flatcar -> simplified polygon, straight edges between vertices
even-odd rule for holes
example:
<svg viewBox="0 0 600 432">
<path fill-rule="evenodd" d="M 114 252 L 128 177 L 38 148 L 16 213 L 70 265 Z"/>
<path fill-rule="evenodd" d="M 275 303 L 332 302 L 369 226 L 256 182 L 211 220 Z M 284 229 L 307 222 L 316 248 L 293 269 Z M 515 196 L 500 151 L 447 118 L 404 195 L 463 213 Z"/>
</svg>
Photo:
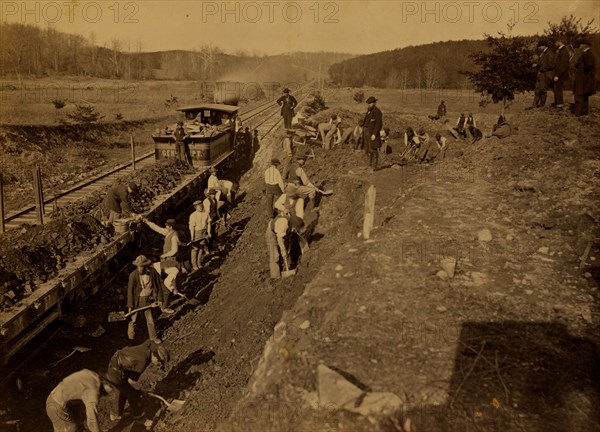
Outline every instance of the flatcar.
<svg viewBox="0 0 600 432">
<path fill-rule="evenodd" d="M 236 138 L 237 132 L 241 127 L 241 123 L 238 117 L 238 106 L 212 103 L 204 103 L 196 105 L 183 107 L 176 110 L 184 114 L 185 119 L 182 119 L 186 136 L 184 140 L 187 154 L 194 166 L 200 168 L 215 165 L 233 153 L 235 160 L 245 152 Z M 156 130 L 152 137 L 155 144 L 155 158 L 158 160 L 178 157 L 174 134 L 175 124 L 170 127 L 168 126 L 163 130 Z"/>
</svg>

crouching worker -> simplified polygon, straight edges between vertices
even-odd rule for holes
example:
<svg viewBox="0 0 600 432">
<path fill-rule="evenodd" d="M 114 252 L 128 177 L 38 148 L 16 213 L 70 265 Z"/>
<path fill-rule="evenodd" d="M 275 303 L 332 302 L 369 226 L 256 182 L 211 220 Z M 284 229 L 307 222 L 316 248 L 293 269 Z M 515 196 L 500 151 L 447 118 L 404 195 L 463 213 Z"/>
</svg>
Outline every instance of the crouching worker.
<svg viewBox="0 0 600 432">
<path fill-rule="evenodd" d="M 189 221 L 189 226 L 191 242 L 191 254 L 190 259 L 193 271 L 198 270 L 202 265 L 203 254 L 208 254 L 208 240 L 211 236 L 210 230 L 211 226 L 211 219 L 209 213 L 204 208 L 202 201 L 198 200 L 193 203 L 195 210 L 190 216 Z"/>
<path fill-rule="evenodd" d="M 174 229 L 175 223 L 175 219 L 168 219 L 165 224 L 165 228 L 163 228 L 145 218 L 142 220 L 154 231 L 164 236 L 163 252 L 160 256 L 160 262 L 154 263 L 153 266 L 159 274 L 165 273 L 167 275 L 164 281 L 166 288 L 173 293 L 177 293 L 176 280 L 180 270 L 180 265 L 177 259 L 180 241 L 176 230 Z"/>
<path fill-rule="evenodd" d="M 291 235 L 304 227 L 304 223 L 302 219 L 296 216 L 278 216 L 268 222 L 266 233 L 266 243 L 269 255 L 270 278 L 276 279 L 281 277 L 281 272 L 280 255 L 284 262 L 285 269 L 288 269 L 289 263 L 289 247 L 286 247 L 286 242 L 291 245 Z"/>
<path fill-rule="evenodd" d="M 286 216 L 296 216 L 303 220 L 304 218 L 304 208 L 305 202 L 303 198 L 301 198 L 298 192 L 298 188 L 294 184 L 289 184 L 285 189 L 283 194 L 281 194 L 274 204 L 273 207 L 279 215 Z"/>
<path fill-rule="evenodd" d="M 140 376 L 150 364 L 166 364 L 169 360 L 169 351 L 158 341 L 149 339 L 139 345 L 126 347 L 115 352 L 109 363 L 106 375 L 107 379 L 116 385 L 119 393 L 116 403 L 111 411 L 110 415 L 111 421 L 119 421 L 123 415 L 126 402 L 128 401 L 135 422 L 148 427 L 152 426 L 152 421 L 146 418 L 143 408 L 143 393 L 135 387 Z"/>
<path fill-rule="evenodd" d="M 77 432 L 85 427 L 77 421 L 78 417 L 74 411 L 75 405 L 70 402 L 81 401 L 85 406 L 87 430 L 91 432 L 101 432 L 97 418 L 98 412 L 97 406 L 100 398 L 114 392 L 115 385 L 110 382 L 108 378 L 87 369 L 83 369 L 64 378 L 53 390 L 48 397 L 46 403 L 46 412 L 52 423 L 54 432 Z"/>
<path fill-rule="evenodd" d="M 136 268 L 129 277 L 127 296 L 127 306 L 130 312 L 135 309 L 152 305 L 156 303 L 164 313 L 174 313 L 171 309 L 167 308 L 168 292 L 164 286 L 162 281 L 160 275 L 155 268 L 151 267 L 151 261 L 143 255 L 139 255 L 133 262 Z M 152 339 L 157 339 L 156 331 L 152 309 L 148 308 L 143 312 L 148 331 L 148 337 Z M 135 328 L 139 312 L 131 314 L 131 320 L 128 326 L 128 338 L 131 340 L 135 339 Z"/>
<path fill-rule="evenodd" d="M 297 191 L 300 197 L 310 200 L 309 205 L 314 205 L 314 200 L 318 189 L 312 184 L 303 168 L 307 159 L 307 155 L 296 156 L 296 161 L 290 166 L 290 170 L 288 176 L 288 181 L 296 185 Z"/>
</svg>

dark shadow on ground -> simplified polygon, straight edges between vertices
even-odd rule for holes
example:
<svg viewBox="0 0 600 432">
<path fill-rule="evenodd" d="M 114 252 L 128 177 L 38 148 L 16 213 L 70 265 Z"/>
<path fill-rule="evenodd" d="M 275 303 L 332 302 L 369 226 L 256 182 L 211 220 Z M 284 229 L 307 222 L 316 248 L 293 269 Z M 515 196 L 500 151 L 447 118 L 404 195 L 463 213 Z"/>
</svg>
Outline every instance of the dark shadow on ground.
<svg viewBox="0 0 600 432">
<path fill-rule="evenodd" d="M 560 323 L 508 322 L 467 322 L 462 325 L 446 404 L 439 406 L 414 404 L 406 410 L 400 424 L 408 417 L 418 431 L 496 431 L 500 432 L 515 431 L 563 432 L 600 430 L 600 370 L 598 346 L 592 339 L 572 336 L 565 325 Z M 388 430 L 396 430 L 392 421 Z"/>
</svg>

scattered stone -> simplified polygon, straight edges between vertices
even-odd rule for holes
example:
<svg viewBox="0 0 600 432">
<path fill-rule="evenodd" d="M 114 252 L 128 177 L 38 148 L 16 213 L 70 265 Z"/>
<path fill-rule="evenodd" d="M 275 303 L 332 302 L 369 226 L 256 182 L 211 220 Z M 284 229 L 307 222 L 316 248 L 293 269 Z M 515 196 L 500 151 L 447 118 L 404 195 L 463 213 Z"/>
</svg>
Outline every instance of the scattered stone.
<svg viewBox="0 0 600 432">
<path fill-rule="evenodd" d="M 509 241 L 510 241 L 514 240 L 514 236 L 510 234 L 509 234 L 506 236 L 506 240 Z"/>
<path fill-rule="evenodd" d="M 453 278 L 455 273 L 456 263 L 456 259 L 451 257 L 447 257 L 449 258 L 443 258 L 440 263 L 442 268 L 447 274 L 448 277 Z"/>
<path fill-rule="evenodd" d="M 350 409 L 350 411 L 358 413 L 364 416 L 377 415 L 386 416 L 398 411 L 403 406 L 403 401 L 395 394 L 387 392 L 374 392 L 372 393 L 367 393 L 362 402 L 358 408 Z"/>
<path fill-rule="evenodd" d="M 374 364 L 376 364 L 379 362 L 375 359 L 370 359 L 370 362 Z"/>
<path fill-rule="evenodd" d="M 335 277 L 338 278 L 342 277 L 341 276 L 341 274 L 340 273 L 336 273 Z"/>
<path fill-rule="evenodd" d="M 437 306 L 436 309 L 438 312 L 442 313 L 447 311 L 447 308 L 443 306 Z"/>
<path fill-rule="evenodd" d="M 89 336 L 96 338 L 98 338 L 102 336 L 106 331 L 103 327 L 102 325 L 98 324 L 95 329 L 91 332 L 90 331 Z"/>
<path fill-rule="evenodd" d="M 443 280 L 449 279 L 448 278 L 448 274 L 443 270 L 439 270 L 436 274 L 436 276 Z"/>
<path fill-rule="evenodd" d="M 363 394 L 362 390 L 348 381 L 341 375 L 326 366 L 321 364 L 317 367 L 318 381 L 319 406 L 328 406 L 337 407 L 341 409 L 347 409 L 354 408 L 355 401 Z"/>
<path fill-rule="evenodd" d="M 479 286 L 484 284 L 487 279 L 487 275 L 483 273 L 479 272 L 473 272 L 471 273 L 471 277 L 472 279 L 474 284 Z"/>
<path fill-rule="evenodd" d="M 546 246 L 542 246 L 544 247 L 540 247 L 537 252 L 544 254 L 548 254 L 549 252 L 549 248 Z"/>
<path fill-rule="evenodd" d="M 525 291 L 527 295 L 531 295 L 533 294 L 533 290 L 528 289 Z"/>
<path fill-rule="evenodd" d="M 585 278 L 591 278 L 592 276 L 593 275 L 589 272 L 585 272 L 584 275 Z"/>
<path fill-rule="evenodd" d="M 487 242 L 492 240 L 492 234 L 490 230 L 486 228 L 481 230 L 478 233 L 478 240 L 481 241 Z"/>
<path fill-rule="evenodd" d="M 343 266 L 340 264 L 338 264 L 335 268 L 335 269 L 338 273 L 339 271 L 343 270 Z"/>
<path fill-rule="evenodd" d="M 86 317 L 82 315 L 78 315 L 77 317 L 73 319 L 70 323 L 73 327 L 77 328 L 81 328 L 84 327 L 87 321 Z"/>
<path fill-rule="evenodd" d="M 581 315 L 582 317 L 587 323 L 592 324 L 593 322 L 593 318 L 592 313 L 589 307 L 584 307 L 581 312 Z"/>
<path fill-rule="evenodd" d="M 359 312 L 364 313 L 366 310 L 366 306 L 362 305 L 364 306 L 362 306 L 359 308 Z"/>
<path fill-rule="evenodd" d="M 305 320 L 304 322 L 300 324 L 299 328 L 303 330 L 305 330 L 309 328 L 310 326 L 310 322 L 309 320 Z"/>
<path fill-rule="evenodd" d="M 391 169 L 397 170 L 401 168 L 402 167 L 398 164 L 393 164 L 391 167 Z"/>
<path fill-rule="evenodd" d="M 358 251 L 358 249 L 354 248 L 352 248 L 348 250 L 349 252 L 353 253 Z"/>
</svg>

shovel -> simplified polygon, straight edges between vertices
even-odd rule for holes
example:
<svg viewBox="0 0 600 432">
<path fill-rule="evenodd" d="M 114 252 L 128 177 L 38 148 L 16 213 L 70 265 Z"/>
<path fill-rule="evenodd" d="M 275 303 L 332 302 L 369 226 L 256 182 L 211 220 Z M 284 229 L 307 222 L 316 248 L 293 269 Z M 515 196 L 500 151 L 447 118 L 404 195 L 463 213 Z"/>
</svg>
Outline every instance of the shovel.
<svg viewBox="0 0 600 432">
<path fill-rule="evenodd" d="M 324 196 L 329 196 L 333 195 L 334 191 L 330 189 L 324 191 L 320 189 L 316 188 L 316 190 Z"/>
<path fill-rule="evenodd" d="M 182 409 L 186 401 L 175 399 L 170 403 L 167 400 L 160 396 L 156 394 L 149 392 L 148 391 L 148 396 L 155 398 L 163 402 L 169 411 L 176 412 Z"/>
<path fill-rule="evenodd" d="M 126 313 L 122 311 L 116 312 L 110 312 L 108 318 L 108 322 L 115 322 L 124 321 L 130 316 L 136 313 L 150 308 L 156 307 L 159 305 L 157 304 L 152 304 L 150 305 L 145 306 L 135 309 L 134 309 L 130 312 Z"/>
<path fill-rule="evenodd" d="M 63 361 L 70 357 L 77 352 L 81 352 L 81 353 L 90 351 L 92 349 L 90 348 L 79 346 L 75 346 L 77 347 L 74 347 L 71 353 L 66 356 L 55 362 L 50 364 L 50 368 L 53 368 Z"/>
<path fill-rule="evenodd" d="M 290 270 L 289 267 L 287 259 L 287 257 L 283 257 L 283 259 L 285 267 L 286 270 L 281 272 L 281 277 L 284 278 L 290 277 L 295 275 L 296 273 L 296 269 L 294 269 Z"/>
<path fill-rule="evenodd" d="M 306 241 L 308 240 L 298 233 L 297 235 L 298 235 L 299 242 L 301 249 L 301 254 L 304 255 L 310 250 L 308 241 Z"/>
</svg>

